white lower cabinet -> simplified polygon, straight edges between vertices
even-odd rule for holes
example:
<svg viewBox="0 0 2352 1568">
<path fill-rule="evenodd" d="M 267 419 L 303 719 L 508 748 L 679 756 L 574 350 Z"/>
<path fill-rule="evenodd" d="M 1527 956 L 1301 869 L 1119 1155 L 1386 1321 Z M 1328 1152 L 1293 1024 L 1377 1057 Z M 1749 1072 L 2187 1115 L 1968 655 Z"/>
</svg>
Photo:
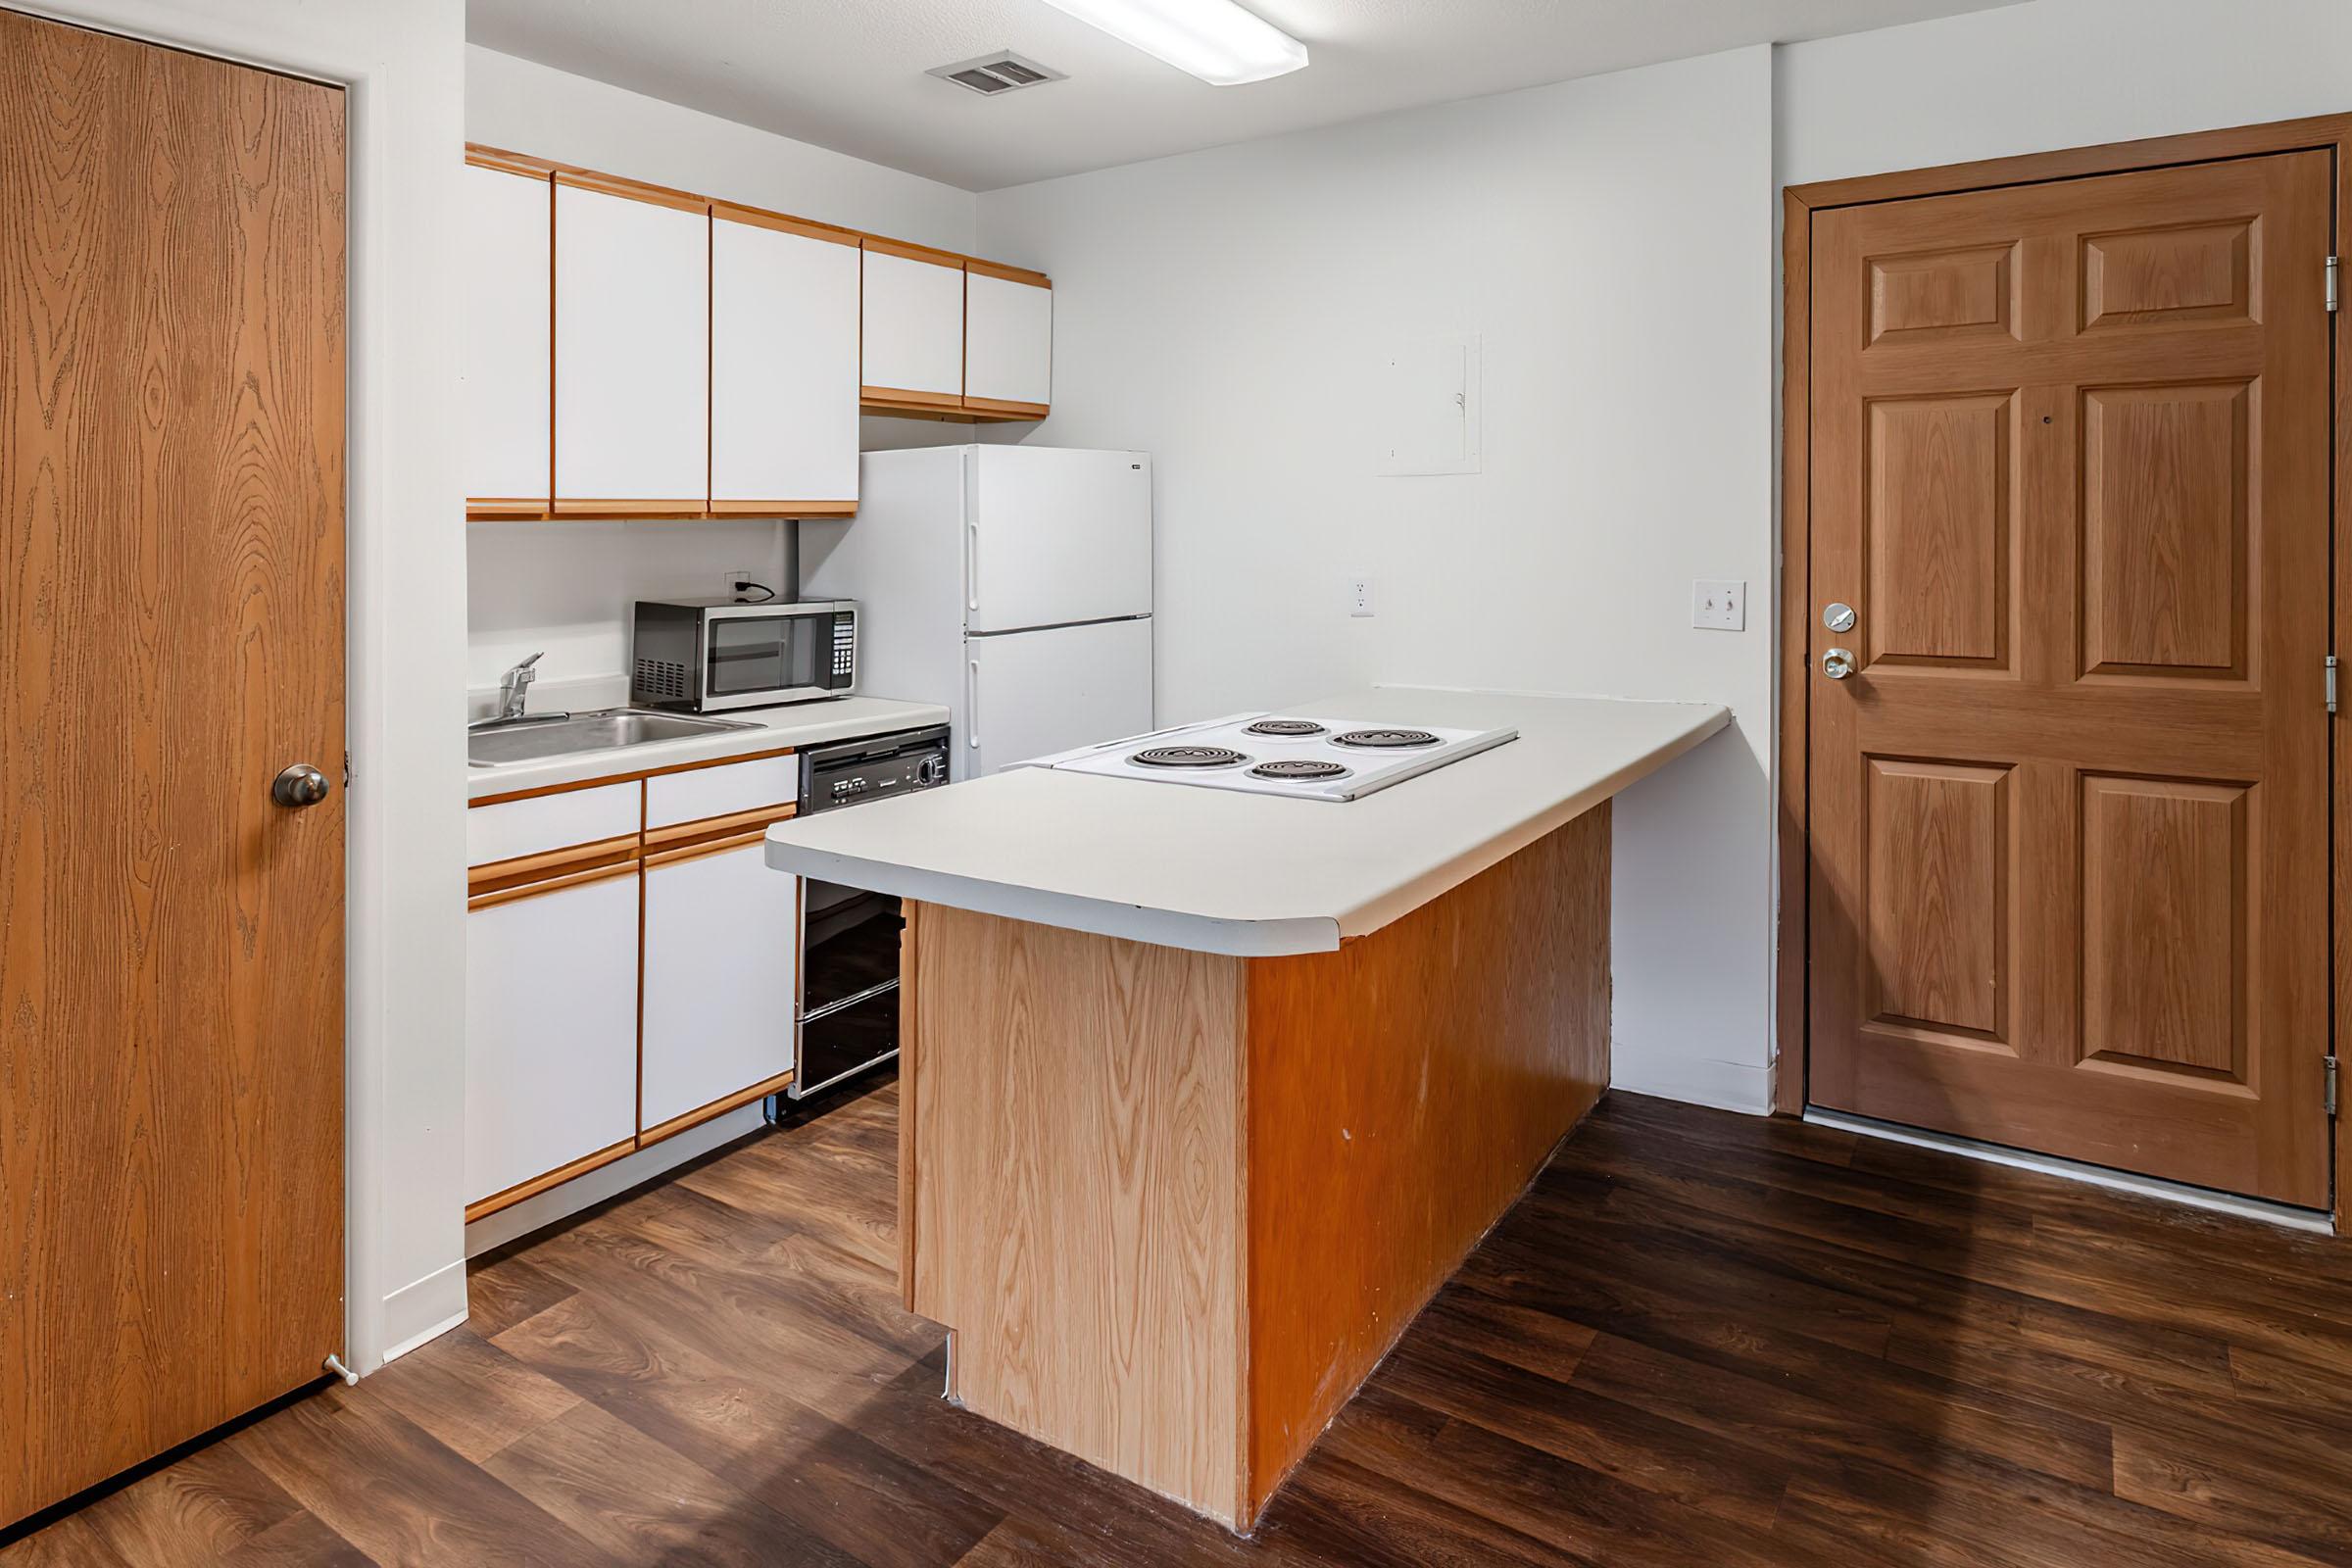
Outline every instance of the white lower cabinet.
<svg viewBox="0 0 2352 1568">
<path fill-rule="evenodd" d="M 687 850 L 648 858 L 645 872 L 643 1056 L 641 1130 L 645 1132 L 775 1077 L 793 1066 L 799 879 L 767 868 L 760 839 L 717 850 Z"/>
<path fill-rule="evenodd" d="M 639 879 L 633 866 L 620 874 L 574 882 L 553 878 L 548 889 L 481 904 L 467 913 L 467 1006 L 466 1177 L 468 1203 L 475 1203 L 634 1137 L 637 1129 Z"/>
</svg>

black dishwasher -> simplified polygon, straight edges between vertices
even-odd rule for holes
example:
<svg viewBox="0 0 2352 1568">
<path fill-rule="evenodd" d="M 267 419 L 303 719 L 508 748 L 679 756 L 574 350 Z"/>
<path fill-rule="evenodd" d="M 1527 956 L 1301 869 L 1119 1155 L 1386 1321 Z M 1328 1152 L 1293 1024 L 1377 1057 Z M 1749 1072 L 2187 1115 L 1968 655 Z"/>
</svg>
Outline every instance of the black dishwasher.
<svg viewBox="0 0 2352 1568">
<path fill-rule="evenodd" d="M 785 1093 L 797 1101 L 898 1055 L 900 962 L 904 917 L 898 897 L 811 878 L 804 880 L 795 1074 Z M 797 812 L 803 816 L 858 806 L 944 784 L 948 778 L 949 730 L 935 726 L 804 749 Z"/>
</svg>

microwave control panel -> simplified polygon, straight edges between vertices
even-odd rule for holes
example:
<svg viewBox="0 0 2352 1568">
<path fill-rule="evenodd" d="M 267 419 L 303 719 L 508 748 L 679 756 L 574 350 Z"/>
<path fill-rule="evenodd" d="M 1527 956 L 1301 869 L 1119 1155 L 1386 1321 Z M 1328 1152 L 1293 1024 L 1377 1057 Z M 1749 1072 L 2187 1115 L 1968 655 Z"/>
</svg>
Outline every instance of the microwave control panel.
<svg viewBox="0 0 2352 1568">
<path fill-rule="evenodd" d="M 856 612 L 837 612 L 833 618 L 831 650 L 831 679 L 827 684 L 836 689 L 850 686 L 855 675 L 856 646 Z"/>
</svg>

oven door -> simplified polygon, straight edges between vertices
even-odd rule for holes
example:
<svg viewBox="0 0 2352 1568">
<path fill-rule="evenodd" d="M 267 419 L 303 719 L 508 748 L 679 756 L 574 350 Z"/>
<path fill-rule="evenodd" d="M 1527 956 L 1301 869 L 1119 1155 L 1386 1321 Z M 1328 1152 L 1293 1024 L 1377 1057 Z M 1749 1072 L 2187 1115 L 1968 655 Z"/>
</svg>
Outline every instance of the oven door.
<svg viewBox="0 0 2352 1568">
<path fill-rule="evenodd" d="M 901 943 L 905 922 L 899 899 L 808 878 L 803 904 L 802 989 L 794 1079 L 786 1092 L 797 1101 L 899 1054 Z"/>
<path fill-rule="evenodd" d="M 748 605 L 707 611 L 703 648 L 702 709 L 708 710 L 751 707 L 825 697 L 850 688 L 852 674 L 836 657 L 836 613 L 830 606 L 814 612 Z"/>
</svg>

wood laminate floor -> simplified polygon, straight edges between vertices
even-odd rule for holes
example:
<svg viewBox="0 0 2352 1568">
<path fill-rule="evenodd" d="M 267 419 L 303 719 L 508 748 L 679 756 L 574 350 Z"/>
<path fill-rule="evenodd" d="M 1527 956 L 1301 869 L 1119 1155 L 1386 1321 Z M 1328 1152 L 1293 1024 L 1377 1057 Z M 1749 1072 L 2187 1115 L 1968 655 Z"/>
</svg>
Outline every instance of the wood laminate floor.
<svg viewBox="0 0 2352 1568">
<path fill-rule="evenodd" d="M 471 1322 L 363 1383 L 312 1395 L 1 1549 L 0 1565 L 419 1563 L 950 1565 L 1103 1564 L 2135 1565 L 2352 1563 L 2352 1248 L 1836 1132 L 1614 1095 L 1573 1139 L 1327 1434 L 1250 1543 L 940 1401 L 944 1334 L 895 1305 L 895 1086 L 828 1118 L 752 1140 L 609 1208 L 476 1266 Z"/>
</svg>

